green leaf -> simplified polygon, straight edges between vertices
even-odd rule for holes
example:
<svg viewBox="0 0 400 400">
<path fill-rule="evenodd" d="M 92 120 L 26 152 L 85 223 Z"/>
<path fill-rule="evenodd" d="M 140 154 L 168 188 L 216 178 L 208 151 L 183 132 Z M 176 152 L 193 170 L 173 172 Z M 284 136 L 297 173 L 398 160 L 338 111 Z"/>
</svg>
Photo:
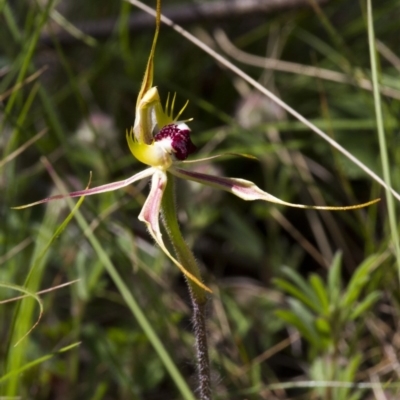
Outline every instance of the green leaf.
<svg viewBox="0 0 400 400">
<path fill-rule="evenodd" d="M 295 286 L 289 282 L 283 279 L 277 278 L 273 280 L 274 284 L 289 294 L 293 296 L 316 312 L 318 313 L 321 311 L 320 308 L 317 303 L 314 302 L 308 298 L 306 294 L 305 294 Z"/>
<path fill-rule="evenodd" d="M 302 323 L 297 325 L 300 331 L 301 326 L 301 331 L 308 340 L 312 343 L 314 347 L 319 348 L 321 347 L 321 341 L 322 339 L 317 330 L 315 324 L 315 318 L 305 306 L 299 301 L 293 298 L 289 298 L 288 302 L 291 308 L 292 312 L 297 318 Z"/>
<path fill-rule="evenodd" d="M 321 305 L 322 313 L 323 315 L 327 315 L 329 312 L 329 301 L 328 297 L 327 290 L 324 285 L 324 283 L 319 275 L 315 274 L 312 274 L 309 279 L 309 281 L 317 296 L 319 300 L 319 304 Z"/>
<path fill-rule="evenodd" d="M 349 320 L 354 320 L 360 316 L 365 312 L 381 297 L 382 293 L 378 291 L 374 291 L 374 292 L 368 294 L 366 298 L 361 302 L 357 306 L 351 313 L 349 317 Z"/>
<path fill-rule="evenodd" d="M 332 305 L 338 305 L 340 293 L 342 289 L 341 268 L 342 256 L 342 252 L 337 252 L 334 257 L 328 274 L 328 294 Z"/>
<path fill-rule="evenodd" d="M 329 336 L 331 332 L 331 328 L 329 324 L 325 318 L 317 318 L 315 322 L 316 327 L 320 333 L 321 332 L 323 335 L 328 336 Z"/>
<path fill-rule="evenodd" d="M 375 268 L 378 257 L 377 255 L 372 255 L 365 260 L 357 269 L 353 275 L 349 283 L 346 291 L 342 299 L 341 304 L 341 308 L 346 309 L 352 307 L 359 296 L 361 291 L 369 280 L 369 275 L 373 268 Z"/>
<path fill-rule="evenodd" d="M 342 372 L 340 379 L 343 381 L 351 382 L 355 381 L 355 377 L 357 372 L 359 369 L 360 364 L 362 360 L 362 354 L 358 354 L 351 358 L 351 359 L 344 370 Z"/>
<path fill-rule="evenodd" d="M 313 345 L 318 347 L 319 341 L 317 333 L 310 329 L 310 326 L 306 324 L 296 315 L 292 311 L 286 310 L 277 310 L 275 313 L 276 316 L 284 321 L 289 324 L 297 328 L 301 335 Z"/>
<path fill-rule="evenodd" d="M 312 288 L 300 274 L 296 271 L 291 268 L 285 266 L 282 268 L 282 272 L 291 280 L 296 284 L 307 297 L 314 306 L 318 303 L 318 298 Z"/>
<path fill-rule="evenodd" d="M 351 358 L 345 368 L 335 370 L 337 371 L 336 380 L 343 382 L 354 382 L 356 374 L 359 369 L 360 364 L 362 360 L 361 354 L 357 354 L 357 355 Z M 349 395 L 351 389 L 347 387 L 343 387 L 339 388 L 334 388 L 334 399 L 348 399 Z"/>
</svg>

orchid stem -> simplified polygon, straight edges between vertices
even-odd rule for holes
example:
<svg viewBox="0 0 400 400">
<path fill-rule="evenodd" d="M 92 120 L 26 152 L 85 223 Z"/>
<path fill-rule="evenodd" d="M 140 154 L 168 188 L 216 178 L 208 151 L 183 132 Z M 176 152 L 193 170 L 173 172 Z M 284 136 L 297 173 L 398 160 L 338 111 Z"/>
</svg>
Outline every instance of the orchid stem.
<svg viewBox="0 0 400 400">
<path fill-rule="evenodd" d="M 193 314 L 192 319 L 196 341 L 197 363 L 197 368 L 199 384 L 199 392 L 200 400 L 211 400 L 211 390 L 210 367 L 208 352 L 206 322 L 206 313 L 207 295 L 204 289 L 200 287 L 190 280 L 186 279 L 188 286 L 193 309 Z M 176 213 L 174 193 L 174 177 L 168 173 L 168 183 L 163 196 L 162 205 L 163 222 L 172 245 L 173 245 L 176 255 L 180 263 L 192 274 L 201 281 L 201 278 L 198 266 L 193 254 L 182 236 L 179 226 Z"/>
</svg>

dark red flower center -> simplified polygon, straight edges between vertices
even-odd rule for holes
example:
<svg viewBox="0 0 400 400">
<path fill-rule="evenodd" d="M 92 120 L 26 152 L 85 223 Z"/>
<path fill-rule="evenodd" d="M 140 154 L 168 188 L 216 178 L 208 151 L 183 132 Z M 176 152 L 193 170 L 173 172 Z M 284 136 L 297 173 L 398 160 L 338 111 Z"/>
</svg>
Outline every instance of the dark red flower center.
<svg viewBox="0 0 400 400">
<path fill-rule="evenodd" d="M 185 124 L 178 125 L 176 124 L 170 124 L 163 127 L 154 137 L 154 141 L 160 141 L 166 139 L 170 139 L 172 149 L 176 158 L 181 161 L 185 160 L 188 156 L 196 150 L 196 146 L 192 142 L 190 138 L 190 131 Z"/>
</svg>

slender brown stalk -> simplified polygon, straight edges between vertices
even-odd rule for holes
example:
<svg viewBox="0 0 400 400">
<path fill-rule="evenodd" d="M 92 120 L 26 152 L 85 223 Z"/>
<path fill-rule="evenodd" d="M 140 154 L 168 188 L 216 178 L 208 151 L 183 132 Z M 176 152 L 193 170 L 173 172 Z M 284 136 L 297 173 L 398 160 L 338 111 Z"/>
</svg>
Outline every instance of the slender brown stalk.
<svg viewBox="0 0 400 400">
<path fill-rule="evenodd" d="M 210 365 L 208 351 L 208 346 L 206 324 L 206 302 L 201 302 L 194 296 L 190 287 L 194 284 L 191 281 L 187 280 L 189 285 L 189 290 L 191 298 L 193 310 L 192 320 L 196 342 L 197 364 L 197 369 L 199 384 L 199 392 L 201 400 L 211 400 L 211 388 Z"/>
<path fill-rule="evenodd" d="M 206 314 L 207 296 L 205 291 L 200 287 L 190 280 L 186 280 L 188 285 L 193 311 L 192 320 L 196 342 L 197 364 L 197 368 L 199 387 L 199 398 L 202 400 L 211 400 L 211 389 L 210 366 L 208 351 L 206 323 Z M 193 254 L 184 240 L 181 233 L 177 219 L 174 197 L 174 178 L 168 173 L 168 183 L 163 196 L 162 205 L 163 222 L 178 259 L 181 264 L 191 273 L 201 281 L 201 278 L 197 264 Z"/>
</svg>

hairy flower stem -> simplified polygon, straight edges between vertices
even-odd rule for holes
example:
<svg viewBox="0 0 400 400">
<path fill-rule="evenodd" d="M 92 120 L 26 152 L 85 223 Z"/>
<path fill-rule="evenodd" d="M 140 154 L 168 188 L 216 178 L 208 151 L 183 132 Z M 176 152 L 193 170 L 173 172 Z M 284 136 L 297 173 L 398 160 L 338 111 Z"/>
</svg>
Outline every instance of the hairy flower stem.
<svg viewBox="0 0 400 400">
<path fill-rule="evenodd" d="M 206 310 L 207 296 L 205 291 L 200 287 L 191 281 L 187 279 L 193 310 L 193 314 L 192 318 L 196 342 L 197 360 L 197 368 L 199 383 L 199 394 L 201 400 L 211 400 L 211 390 L 210 367 L 208 352 L 206 324 Z M 182 236 L 179 226 L 176 213 L 174 193 L 174 177 L 168 174 L 168 183 L 163 196 L 162 205 L 163 222 L 170 240 L 174 248 L 177 257 L 180 263 L 191 273 L 201 281 L 200 272 L 193 254 L 186 243 Z"/>
</svg>

